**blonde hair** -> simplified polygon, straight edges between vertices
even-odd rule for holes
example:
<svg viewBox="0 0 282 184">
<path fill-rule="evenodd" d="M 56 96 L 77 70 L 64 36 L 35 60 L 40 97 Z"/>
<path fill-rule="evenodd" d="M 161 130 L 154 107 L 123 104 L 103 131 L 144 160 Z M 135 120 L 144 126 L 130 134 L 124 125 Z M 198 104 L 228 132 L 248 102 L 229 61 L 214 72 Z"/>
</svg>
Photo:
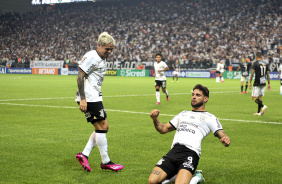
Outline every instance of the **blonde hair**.
<svg viewBox="0 0 282 184">
<path fill-rule="evenodd" d="M 98 38 L 98 44 L 102 46 L 104 46 L 108 44 L 113 44 L 114 46 L 116 42 L 115 41 L 113 37 L 106 32 L 104 32 L 100 34 Z"/>
</svg>

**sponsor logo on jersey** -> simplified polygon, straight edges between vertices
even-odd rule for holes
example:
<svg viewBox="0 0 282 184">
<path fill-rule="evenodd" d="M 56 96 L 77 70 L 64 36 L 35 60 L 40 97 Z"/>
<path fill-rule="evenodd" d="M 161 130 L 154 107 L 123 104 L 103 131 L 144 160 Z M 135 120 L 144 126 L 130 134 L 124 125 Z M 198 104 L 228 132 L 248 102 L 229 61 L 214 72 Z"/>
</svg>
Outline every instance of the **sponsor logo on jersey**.
<svg viewBox="0 0 282 184">
<path fill-rule="evenodd" d="M 199 117 L 199 119 L 202 123 L 203 122 L 205 121 L 207 117 L 202 115 Z"/>
<path fill-rule="evenodd" d="M 177 128 L 177 132 L 178 132 L 182 131 L 191 133 L 195 134 L 195 130 L 188 128 L 187 125 L 183 124 L 182 124 Z"/>
</svg>

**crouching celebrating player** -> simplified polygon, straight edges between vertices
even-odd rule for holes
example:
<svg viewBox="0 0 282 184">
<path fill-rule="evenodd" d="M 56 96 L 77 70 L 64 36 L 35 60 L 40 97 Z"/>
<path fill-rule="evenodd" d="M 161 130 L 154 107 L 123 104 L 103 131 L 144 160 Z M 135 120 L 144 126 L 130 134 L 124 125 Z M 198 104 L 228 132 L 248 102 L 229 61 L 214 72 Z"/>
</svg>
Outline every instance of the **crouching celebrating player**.
<svg viewBox="0 0 282 184">
<path fill-rule="evenodd" d="M 216 137 L 218 137 L 222 143 L 226 147 L 230 145 L 230 140 L 223 130 L 222 126 L 219 121 L 214 115 L 207 112 L 205 106 L 209 98 L 209 91 L 207 87 L 198 84 L 193 89 L 191 101 L 192 111 L 183 111 L 170 120 L 168 123 L 164 124 L 159 121 L 159 110 L 153 110 L 150 114 L 154 124 L 155 128 L 159 133 L 164 134 L 176 130 L 171 149 L 166 155 L 161 158 L 154 168 L 149 177 L 148 183 L 151 184 L 174 182 L 174 178 L 176 183 L 187 183 L 194 184 L 203 182 L 204 180 L 201 170 L 196 171 L 201 153 L 201 141 L 212 131 Z M 193 177 L 195 173 L 197 174 Z"/>
</svg>

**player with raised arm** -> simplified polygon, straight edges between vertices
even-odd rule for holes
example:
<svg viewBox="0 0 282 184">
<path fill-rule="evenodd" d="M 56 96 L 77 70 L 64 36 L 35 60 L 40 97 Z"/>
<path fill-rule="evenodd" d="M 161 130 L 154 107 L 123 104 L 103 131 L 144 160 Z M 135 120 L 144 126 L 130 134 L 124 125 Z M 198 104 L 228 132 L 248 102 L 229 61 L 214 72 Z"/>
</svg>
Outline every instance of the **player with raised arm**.
<svg viewBox="0 0 282 184">
<path fill-rule="evenodd" d="M 154 64 L 154 68 L 155 74 L 154 72 L 155 79 L 155 83 L 156 95 L 157 103 L 155 104 L 159 105 L 160 103 L 160 94 L 159 90 L 161 86 L 162 88 L 162 92 L 166 94 L 166 98 L 167 102 L 169 99 L 169 95 L 167 90 L 166 89 L 166 80 L 165 71 L 169 70 L 168 66 L 167 65 L 163 60 L 162 62 L 162 55 L 157 53 L 155 57 L 156 61 Z"/>
<path fill-rule="evenodd" d="M 223 74 L 224 70 L 224 65 L 222 60 L 221 59 L 219 63 L 217 63 L 216 72 L 216 82 L 220 82 L 220 79 L 223 84 L 224 80 Z"/>
<path fill-rule="evenodd" d="M 179 82 L 178 79 L 179 74 L 180 70 L 180 66 L 178 60 L 177 61 L 176 59 L 175 64 L 171 65 L 173 66 L 173 71 L 174 69 L 173 74 L 173 78 L 172 82 L 174 82 L 174 78 L 176 77 L 176 81 Z"/>
<path fill-rule="evenodd" d="M 148 184 L 166 183 L 174 182 L 177 183 L 187 183 L 194 184 L 203 182 L 204 179 L 201 171 L 196 171 L 201 154 L 201 141 L 211 132 L 220 139 L 220 142 L 227 147 L 230 145 L 230 140 L 223 130 L 222 126 L 218 119 L 212 114 L 206 111 L 205 105 L 209 99 L 209 91 L 207 87 L 198 84 L 193 89 L 191 100 L 192 111 L 182 111 L 168 122 L 169 123 L 164 124 L 160 122 L 159 117 L 160 111 L 155 109 L 151 111 L 150 116 L 152 118 L 155 129 L 161 134 L 165 134 L 170 132 L 176 130 L 170 151 L 166 155 L 162 157 L 153 169 L 149 177 Z M 195 171 L 196 175 L 193 177 Z"/>
<path fill-rule="evenodd" d="M 256 62 L 253 63 L 252 72 L 251 72 L 249 88 L 251 89 L 253 75 L 255 74 L 255 78 L 252 91 L 252 98 L 258 105 L 258 109 L 257 113 L 252 114 L 254 115 L 258 115 L 259 116 L 263 115 L 265 111 L 268 107 L 262 103 L 262 95 L 263 97 L 265 93 L 266 79 L 265 77 L 267 76 L 268 84 L 268 90 L 271 90 L 270 81 L 269 71 L 269 67 L 262 59 L 262 54 L 261 52 L 257 52 L 256 55 Z"/>
<path fill-rule="evenodd" d="M 247 93 L 249 78 L 249 72 L 252 65 L 250 62 L 251 61 L 247 58 L 241 63 L 240 63 L 238 68 L 235 74 L 236 77 L 239 70 L 241 70 L 241 75 L 242 73 L 241 80 L 241 90 L 240 94 Z M 243 93 L 244 83 L 246 83 L 245 86 L 245 90 Z"/>
<path fill-rule="evenodd" d="M 79 105 L 79 109 L 84 113 L 86 118 L 89 123 L 90 121 L 96 130 L 91 134 L 89 139 L 84 149 L 81 153 L 76 154 L 76 158 L 84 169 L 91 172 L 91 169 L 88 163 L 88 158 L 91 152 L 94 147 L 98 146 L 100 153 L 102 161 L 100 167 L 103 169 L 108 169 L 116 171 L 121 170 L 124 166 L 113 163 L 110 159 L 108 155 L 108 145 L 106 135 L 108 131 L 109 127 L 107 119 L 107 115 L 102 102 L 103 101 L 102 96 L 101 88 L 107 68 L 106 59 L 111 54 L 115 44 L 115 40 L 107 32 L 103 32 L 98 39 L 98 46 L 97 50 L 93 50 L 88 52 L 84 55 L 82 60 L 79 64 L 79 71 L 77 76 L 77 80 L 78 90 L 76 96 L 76 100 Z"/>
</svg>

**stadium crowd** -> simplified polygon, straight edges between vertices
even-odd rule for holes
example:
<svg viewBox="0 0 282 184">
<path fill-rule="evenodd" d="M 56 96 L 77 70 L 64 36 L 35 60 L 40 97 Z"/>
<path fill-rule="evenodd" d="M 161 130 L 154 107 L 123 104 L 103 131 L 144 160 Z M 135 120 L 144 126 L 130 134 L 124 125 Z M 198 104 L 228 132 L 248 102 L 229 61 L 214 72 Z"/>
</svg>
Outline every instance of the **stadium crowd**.
<svg viewBox="0 0 282 184">
<path fill-rule="evenodd" d="M 150 66 L 156 53 L 162 53 L 169 67 L 177 58 L 182 68 L 213 68 L 219 60 L 223 60 L 227 66 L 232 62 L 237 62 L 246 57 L 253 57 L 254 52 L 261 50 L 265 58 L 280 58 L 281 40 L 281 19 L 282 3 L 278 0 L 211 0 L 207 1 L 201 0 L 133 0 L 131 1 L 106 3 L 84 3 L 64 4 L 53 6 L 42 6 L 40 11 L 30 12 L 23 14 L 14 13 L 2 14 L 0 18 L 0 64 L 4 65 L 11 64 L 11 61 L 16 61 L 12 66 L 16 67 L 16 63 L 28 63 L 34 60 L 63 60 L 67 63 L 78 60 L 88 51 L 97 47 L 97 36 L 104 31 L 109 32 L 116 40 L 117 44 L 113 53 L 107 61 L 147 61 Z"/>
</svg>

